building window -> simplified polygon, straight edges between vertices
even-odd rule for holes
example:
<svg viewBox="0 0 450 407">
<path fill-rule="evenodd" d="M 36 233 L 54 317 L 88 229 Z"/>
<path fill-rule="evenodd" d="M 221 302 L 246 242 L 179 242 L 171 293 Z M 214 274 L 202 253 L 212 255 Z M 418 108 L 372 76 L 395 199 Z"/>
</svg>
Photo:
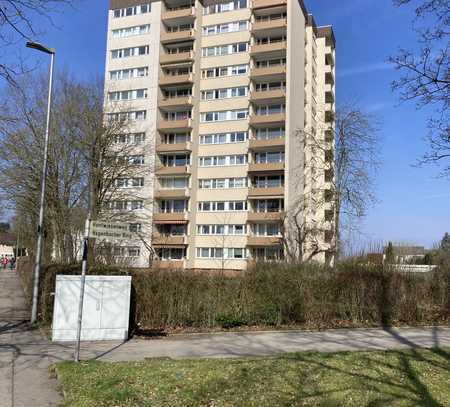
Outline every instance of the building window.
<svg viewBox="0 0 450 407">
<path fill-rule="evenodd" d="M 159 209 L 161 213 L 180 213 L 184 212 L 188 210 L 188 201 L 186 200 L 162 200 L 159 205 Z"/>
<path fill-rule="evenodd" d="M 137 56 L 148 55 L 149 53 L 149 46 L 141 46 L 137 47 L 133 47 L 129 48 L 117 49 L 111 51 L 111 55 L 112 59 L 120 59 Z"/>
<path fill-rule="evenodd" d="M 244 31 L 248 30 L 248 20 L 243 20 L 239 21 L 221 24 L 214 25 L 203 27 L 202 33 L 205 36 L 235 32 L 240 31 Z"/>
<path fill-rule="evenodd" d="M 202 48 L 202 56 L 204 57 L 221 56 L 233 54 L 238 53 L 247 52 L 249 48 L 249 42 L 241 42 L 243 43 L 225 44 L 227 45 L 214 46 Z"/>
<path fill-rule="evenodd" d="M 222 111 L 202 113 L 200 116 L 201 122 L 214 122 L 223 121 L 242 120 L 248 118 L 248 109 L 243 109 L 241 110 L 236 110 Z"/>
<path fill-rule="evenodd" d="M 128 121 L 126 120 L 135 121 L 141 121 L 146 119 L 147 110 L 143 110 L 141 111 L 122 112 L 120 113 L 109 113 L 107 118 L 111 121 Z"/>
<path fill-rule="evenodd" d="M 161 178 L 160 180 L 160 184 L 162 189 L 183 189 L 188 188 L 189 184 L 189 180 L 187 178 L 173 177 L 169 177 L 167 178 Z"/>
<path fill-rule="evenodd" d="M 198 203 L 198 210 L 201 212 L 240 212 L 247 211 L 247 201 L 203 201 Z"/>
<path fill-rule="evenodd" d="M 119 18 L 137 15 L 149 13 L 151 10 L 151 4 L 149 3 L 145 3 L 141 5 L 140 5 L 117 9 L 114 10 L 113 13 L 114 18 Z"/>
<path fill-rule="evenodd" d="M 204 69 L 202 71 L 202 78 L 204 79 L 220 77 L 233 76 L 244 75 L 248 73 L 249 69 L 249 64 L 240 65 L 220 67 Z"/>
<path fill-rule="evenodd" d="M 283 104 L 277 104 L 275 105 L 266 105 L 258 106 L 256 110 L 256 114 L 259 115 L 267 115 L 280 114 L 285 112 L 285 105 Z"/>
<path fill-rule="evenodd" d="M 203 248 L 205 247 L 200 247 L 196 249 L 197 258 L 216 259 L 243 259 L 247 258 L 247 252 L 245 248 L 231 248 L 211 247 Z"/>
<path fill-rule="evenodd" d="M 274 175 L 272 176 L 258 176 L 254 177 L 253 182 L 254 187 L 259 188 L 268 188 L 283 187 L 284 185 L 284 176 L 282 175 Z"/>
<path fill-rule="evenodd" d="M 236 0 L 232 1 L 226 2 L 223 3 L 213 4 L 203 8 L 203 14 L 206 15 L 226 12 L 240 9 L 244 9 L 248 7 L 248 0 Z"/>
<path fill-rule="evenodd" d="M 240 143 L 244 142 L 248 140 L 248 132 L 234 132 L 232 133 L 224 133 L 214 134 L 200 135 L 200 144 L 221 144 L 236 143 Z"/>
<path fill-rule="evenodd" d="M 206 90 L 201 92 L 201 100 L 214 100 L 232 98 L 240 97 L 244 97 L 248 95 L 248 86 L 243 86 L 241 87 L 230 88 L 211 90 Z"/>
<path fill-rule="evenodd" d="M 283 163 L 284 161 L 284 153 L 283 151 L 280 151 L 276 152 L 269 152 L 255 153 L 255 162 L 259 164 L 279 163 Z"/>
<path fill-rule="evenodd" d="M 144 185 L 144 178 L 139 177 L 141 178 L 119 178 L 115 180 L 115 186 L 118 188 L 130 188 L 143 187 Z"/>
<path fill-rule="evenodd" d="M 220 189 L 243 188 L 247 188 L 247 178 L 240 178 L 216 179 L 199 179 L 199 189 Z"/>
<path fill-rule="evenodd" d="M 212 224 L 214 225 L 197 225 L 197 233 L 200 235 L 236 235 L 241 236 L 246 234 L 246 224 L 232 225 Z"/>
<path fill-rule="evenodd" d="M 254 224 L 252 227 L 253 234 L 256 236 L 281 236 L 281 225 L 278 223 L 263 223 L 259 224 Z"/>
<path fill-rule="evenodd" d="M 257 140 L 267 140 L 281 138 L 285 137 L 285 130 L 284 125 L 283 127 L 275 128 L 261 128 L 256 130 L 255 136 Z"/>
<path fill-rule="evenodd" d="M 140 68 L 135 68 L 116 70 L 110 71 L 110 80 L 116 81 L 119 80 L 133 79 L 137 78 L 146 77 L 148 76 L 149 71 L 148 67 L 138 67 Z"/>
<path fill-rule="evenodd" d="M 146 99 L 148 95 L 147 90 L 148 89 L 139 89 L 135 90 L 118 91 L 110 92 L 109 95 L 109 100 L 112 101 L 125 101 L 142 99 Z"/>
<path fill-rule="evenodd" d="M 145 142 L 145 133 L 129 133 L 127 134 L 119 134 L 115 136 L 115 140 L 114 140 L 116 144 L 132 144 L 139 145 Z"/>
<path fill-rule="evenodd" d="M 284 200 L 282 199 L 270 199 L 266 200 L 257 200 L 255 204 L 255 211 L 258 213 L 276 213 L 280 212 L 284 210 Z"/>
<path fill-rule="evenodd" d="M 202 167 L 231 166 L 247 165 L 247 155 L 243 154 L 241 155 L 219 156 L 211 156 L 199 157 L 199 166 Z"/>
<path fill-rule="evenodd" d="M 119 38 L 123 38 L 147 34 L 150 32 L 150 24 L 145 24 L 147 25 L 144 25 L 129 27 L 118 29 L 113 30 L 112 33 L 112 37 L 116 39 Z"/>
<path fill-rule="evenodd" d="M 162 165 L 166 167 L 186 166 L 190 164 L 190 155 L 188 154 L 178 154 L 174 155 L 166 155 L 162 156 L 161 161 Z"/>
<path fill-rule="evenodd" d="M 164 261 L 177 260 L 183 260 L 186 256 L 185 249 L 177 248 L 160 248 L 156 250 L 157 255 L 159 259 Z"/>
</svg>

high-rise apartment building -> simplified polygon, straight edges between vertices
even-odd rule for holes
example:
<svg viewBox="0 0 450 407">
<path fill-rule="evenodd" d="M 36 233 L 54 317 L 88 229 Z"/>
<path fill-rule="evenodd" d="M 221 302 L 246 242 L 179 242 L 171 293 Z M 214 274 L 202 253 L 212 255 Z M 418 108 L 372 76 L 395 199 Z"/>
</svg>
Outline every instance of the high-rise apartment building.
<svg viewBox="0 0 450 407">
<path fill-rule="evenodd" d="M 333 175 L 335 68 L 335 41 L 331 26 L 319 27 L 307 12 L 302 0 L 167 0 L 161 1 L 129 0 L 110 0 L 106 72 L 107 110 L 116 115 L 115 103 L 125 108 L 130 125 L 126 134 L 117 135 L 119 142 L 135 144 L 135 158 L 145 173 L 130 187 L 135 188 L 138 199 L 118 204 L 117 210 L 134 210 L 137 220 L 131 227 L 140 231 L 140 238 L 116 249 L 119 254 L 133 258 L 137 266 L 147 266 L 150 251 L 154 251 L 159 267 L 180 267 L 196 269 L 245 269 L 251 261 L 281 259 L 285 257 L 308 256 L 322 262 L 332 261 L 334 236 Z"/>
</svg>

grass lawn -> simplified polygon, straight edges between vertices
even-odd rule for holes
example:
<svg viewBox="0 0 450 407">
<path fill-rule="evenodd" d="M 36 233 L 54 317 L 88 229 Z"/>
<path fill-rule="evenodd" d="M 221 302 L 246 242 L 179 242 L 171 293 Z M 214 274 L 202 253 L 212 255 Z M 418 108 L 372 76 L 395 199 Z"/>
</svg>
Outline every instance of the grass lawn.
<svg viewBox="0 0 450 407">
<path fill-rule="evenodd" d="M 66 396 L 66 406 L 86 407 L 153 406 L 211 406 L 328 406 L 371 406 L 450 406 L 450 349 L 434 349 L 379 352 L 351 352 L 330 354 L 318 353 L 298 353 L 266 358 L 181 360 L 157 359 L 134 363 L 89 362 L 78 364 L 66 362 L 57 365 L 58 377 Z"/>
</svg>

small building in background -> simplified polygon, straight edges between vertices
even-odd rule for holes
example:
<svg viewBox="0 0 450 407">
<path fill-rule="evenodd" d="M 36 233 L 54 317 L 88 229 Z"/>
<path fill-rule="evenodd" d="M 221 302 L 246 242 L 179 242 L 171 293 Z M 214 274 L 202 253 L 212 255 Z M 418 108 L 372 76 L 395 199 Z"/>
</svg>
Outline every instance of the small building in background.
<svg viewBox="0 0 450 407">
<path fill-rule="evenodd" d="M 5 257 L 5 256 L 9 257 L 13 257 L 15 256 L 15 252 L 16 238 L 15 234 L 8 232 L 0 232 L 0 257 Z"/>
<path fill-rule="evenodd" d="M 425 247 L 421 246 L 397 245 L 391 245 L 383 248 L 383 258 L 385 261 L 388 254 L 388 250 L 391 250 L 391 255 L 394 263 L 399 264 L 409 264 L 414 263 L 425 258 L 426 252 Z"/>
</svg>

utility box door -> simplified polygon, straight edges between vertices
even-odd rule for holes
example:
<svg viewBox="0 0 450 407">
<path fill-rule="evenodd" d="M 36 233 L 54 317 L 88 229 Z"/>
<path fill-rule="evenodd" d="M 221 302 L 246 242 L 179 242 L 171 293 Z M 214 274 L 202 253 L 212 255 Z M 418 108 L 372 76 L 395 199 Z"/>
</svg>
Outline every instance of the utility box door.
<svg viewBox="0 0 450 407">
<path fill-rule="evenodd" d="M 126 340 L 128 337 L 131 287 L 131 276 L 86 276 L 85 293 L 84 297 L 81 340 L 85 341 L 110 340 Z M 53 341 L 76 341 L 78 308 L 81 283 L 81 276 L 66 276 L 58 275 L 56 279 L 53 321 Z"/>
</svg>

